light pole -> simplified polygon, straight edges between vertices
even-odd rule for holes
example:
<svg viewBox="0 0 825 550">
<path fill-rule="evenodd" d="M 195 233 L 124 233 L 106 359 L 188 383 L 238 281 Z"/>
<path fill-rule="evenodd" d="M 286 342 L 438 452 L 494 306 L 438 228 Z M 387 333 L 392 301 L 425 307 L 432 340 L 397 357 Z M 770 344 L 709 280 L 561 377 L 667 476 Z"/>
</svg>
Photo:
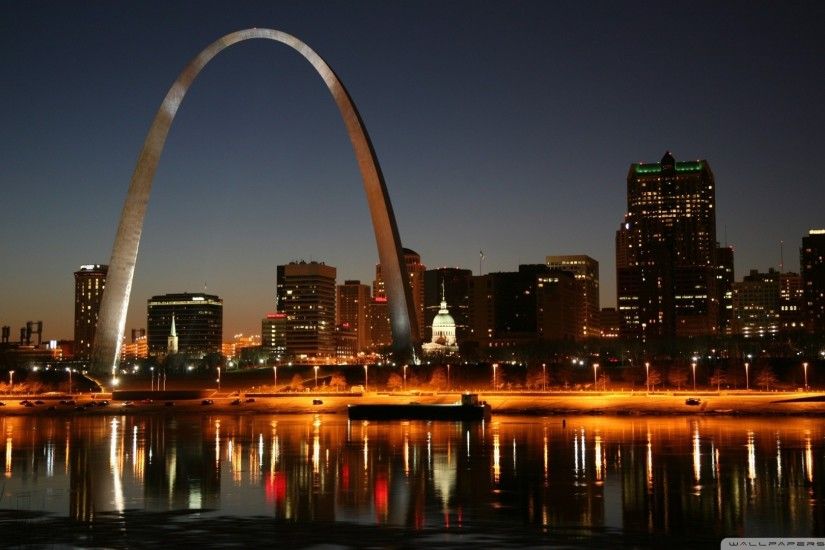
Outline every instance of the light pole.
<svg viewBox="0 0 825 550">
<path fill-rule="evenodd" d="M 449 392 L 450 388 L 450 369 L 451 365 L 449 364 L 447 364 L 447 389 Z"/>
<path fill-rule="evenodd" d="M 217 378 L 218 392 L 220 391 L 221 387 L 221 370 L 219 366 L 217 368 Z"/>
<path fill-rule="evenodd" d="M 599 368 L 599 364 L 594 362 L 593 366 L 594 372 L 594 391 L 597 391 L 597 369 Z"/>
<path fill-rule="evenodd" d="M 368 364 L 366 364 L 364 365 L 365 377 L 365 386 L 364 384 L 365 392 L 369 391 L 368 390 Z"/>
<path fill-rule="evenodd" d="M 69 394 L 72 394 L 72 373 L 71 368 L 67 367 L 65 370 L 69 373 Z"/>
<path fill-rule="evenodd" d="M 151 391 L 155 391 L 154 380 L 154 366 L 150 366 L 150 385 Z"/>
<path fill-rule="evenodd" d="M 13 391 L 13 376 L 15 372 L 14 370 L 10 370 L 9 373 L 9 379 L 10 387 L 10 391 Z"/>
<path fill-rule="evenodd" d="M 404 365 L 403 366 L 403 388 L 406 392 L 406 385 L 407 377 L 406 373 L 408 365 L 406 364 Z"/>
<path fill-rule="evenodd" d="M 749 390 L 749 363 L 745 361 L 744 365 L 745 369 L 746 381 L 746 390 Z"/>
<path fill-rule="evenodd" d="M 696 361 L 692 362 L 693 384 L 693 389 L 695 393 L 696 390 Z"/>
<path fill-rule="evenodd" d="M 648 394 L 650 392 L 649 375 L 649 370 L 650 364 L 649 362 L 645 362 L 646 376 L 646 390 Z"/>
<path fill-rule="evenodd" d="M 274 391 L 277 391 L 277 366 L 273 366 L 273 381 Z"/>
<path fill-rule="evenodd" d="M 803 362 L 804 380 L 804 391 L 808 391 L 807 371 L 808 363 L 809 362 Z"/>
<path fill-rule="evenodd" d="M 166 391 L 166 383 L 167 375 L 166 370 L 164 367 L 163 378 L 163 391 Z M 160 386 L 159 380 L 158 382 L 158 386 Z"/>
<path fill-rule="evenodd" d="M 496 382 L 496 371 L 498 367 L 498 363 L 494 363 L 492 364 L 493 374 L 493 391 L 495 391 L 497 387 Z"/>
<path fill-rule="evenodd" d="M 316 365 L 313 367 L 314 369 L 315 385 L 316 391 L 318 387 L 318 373 L 319 367 L 320 366 Z"/>
<path fill-rule="evenodd" d="M 546 363 L 542 363 L 543 379 L 543 391 L 546 391 Z"/>
</svg>

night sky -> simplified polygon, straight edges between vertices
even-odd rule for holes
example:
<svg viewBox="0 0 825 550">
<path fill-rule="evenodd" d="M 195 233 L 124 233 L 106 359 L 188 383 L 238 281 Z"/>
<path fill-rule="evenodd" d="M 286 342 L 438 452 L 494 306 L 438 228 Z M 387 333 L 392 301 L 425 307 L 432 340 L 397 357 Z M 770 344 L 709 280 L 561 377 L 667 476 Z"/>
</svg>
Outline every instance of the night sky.
<svg viewBox="0 0 825 550">
<path fill-rule="evenodd" d="M 484 272 L 514 270 L 519 263 L 542 263 L 547 254 L 584 253 L 600 261 L 603 307 L 615 305 L 614 236 L 626 208 L 626 176 L 630 162 L 657 162 L 667 148 L 680 160 L 708 159 L 717 181 L 717 239 L 735 246 L 737 280 L 751 268 L 779 267 L 781 239 L 785 241 L 785 269 L 797 271 L 799 242 L 809 228 L 825 226 L 822 158 L 825 122 L 825 3 L 821 2 L 501 2 L 381 2 L 2 2 L 0 21 L 0 189 L 0 324 L 11 324 L 13 338 L 26 320 L 43 320 L 46 338 L 72 338 L 73 272 L 83 263 L 108 263 L 118 218 L 137 156 L 155 111 L 182 67 L 204 47 L 224 34 L 247 27 L 272 27 L 302 38 L 332 66 L 349 90 L 371 135 L 392 199 L 403 244 L 419 252 L 428 267 L 455 266 L 479 270 L 479 249 L 485 252 Z M 275 265 L 298 259 L 323 261 L 338 268 L 338 280 L 359 279 L 371 285 L 377 254 L 359 174 L 341 118 L 323 83 L 305 60 L 282 44 L 253 40 L 225 50 L 205 69 L 185 99 L 173 126 L 155 179 L 136 270 L 127 330 L 146 325 L 146 298 L 157 293 L 207 290 L 224 298 L 224 334 L 260 332 L 260 318 L 273 307 Z"/>
</svg>

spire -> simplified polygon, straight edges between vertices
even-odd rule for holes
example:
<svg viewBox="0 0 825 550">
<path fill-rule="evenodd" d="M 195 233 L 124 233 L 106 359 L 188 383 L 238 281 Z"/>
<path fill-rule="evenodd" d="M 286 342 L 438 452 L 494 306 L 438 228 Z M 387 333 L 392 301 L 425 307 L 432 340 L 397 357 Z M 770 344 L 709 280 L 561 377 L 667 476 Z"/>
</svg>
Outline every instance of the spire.
<svg viewBox="0 0 825 550">
<path fill-rule="evenodd" d="M 173 313 L 172 320 L 170 334 L 171 337 L 175 337 L 178 335 L 176 334 L 175 317 Z"/>
<path fill-rule="evenodd" d="M 445 283 L 443 277 L 441 283 L 442 297 L 442 301 L 446 301 L 445 294 Z"/>
</svg>

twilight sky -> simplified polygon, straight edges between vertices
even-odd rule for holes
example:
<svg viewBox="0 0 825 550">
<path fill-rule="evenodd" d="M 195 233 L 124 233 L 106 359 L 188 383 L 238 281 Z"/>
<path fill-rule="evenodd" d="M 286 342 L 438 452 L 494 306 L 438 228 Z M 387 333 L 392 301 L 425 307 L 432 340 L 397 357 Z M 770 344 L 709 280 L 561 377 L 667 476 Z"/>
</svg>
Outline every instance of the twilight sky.
<svg viewBox="0 0 825 550">
<path fill-rule="evenodd" d="M 751 268 L 779 267 L 781 239 L 785 241 L 785 269 L 797 271 L 799 242 L 809 228 L 825 226 L 822 167 L 825 121 L 825 2 L 613 2 L 479 1 L 45 2 L 3 0 L 0 21 L 0 324 L 11 325 L 13 338 L 26 320 L 43 320 L 46 338 L 72 338 L 73 271 L 85 263 L 108 263 L 118 218 L 137 156 L 154 113 L 181 68 L 205 46 L 226 33 L 248 27 L 271 27 L 296 35 L 326 59 L 349 89 L 371 136 L 386 179 L 404 245 L 418 251 L 427 267 L 456 266 L 479 270 L 479 249 L 485 252 L 484 272 L 514 270 L 519 263 L 542 263 L 547 254 L 586 253 L 600 261 L 602 307 L 615 305 L 614 235 L 625 210 L 626 175 L 630 162 L 658 160 L 667 148 L 680 160 L 708 159 L 717 181 L 717 239 L 735 246 L 737 280 Z M 158 293 L 207 290 L 224 298 L 224 334 L 260 332 L 260 317 L 272 307 L 275 265 L 298 259 L 323 261 L 338 268 L 338 278 L 372 282 L 377 254 L 359 174 L 341 118 L 322 81 L 298 54 L 275 42 L 253 41 L 233 46 L 214 59 L 194 84 L 175 119 L 155 180 L 136 271 L 127 329 L 146 325 L 146 298 Z"/>
</svg>

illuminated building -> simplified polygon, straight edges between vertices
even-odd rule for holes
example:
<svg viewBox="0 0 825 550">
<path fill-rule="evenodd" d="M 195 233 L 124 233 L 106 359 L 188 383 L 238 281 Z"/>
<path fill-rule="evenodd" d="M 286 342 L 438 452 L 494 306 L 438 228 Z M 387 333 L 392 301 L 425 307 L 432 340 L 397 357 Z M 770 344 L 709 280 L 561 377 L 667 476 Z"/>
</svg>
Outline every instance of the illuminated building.
<svg viewBox="0 0 825 550">
<path fill-rule="evenodd" d="M 81 266 L 79 270 L 74 272 L 75 284 L 74 344 L 75 359 L 84 360 L 90 360 L 96 330 L 99 312 L 107 275 L 108 265 L 93 264 Z"/>
<path fill-rule="evenodd" d="M 454 319 L 450 314 L 445 296 L 445 286 L 442 282 L 442 298 L 438 312 L 433 319 L 431 326 L 431 341 L 422 345 L 422 351 L 426 354 L 452 354 L 458 352 L 458 346 L 456 336 L 456 323 Z"/>
<path fill-rule="evenodd" d="M 407 248 L 403 248 L 403 254 L 407 272 L 409 277 L 414 309 L 416 314 L 416 320 L 418 324 L 419 335 L 425 335 L 424 296 L 424 274 L 426 270 L 426 266 L 421 263 L 420 255 L 416 252 Z M 376 277 L 373 284 L 373 297 L 386 297 L 385 288 L 381 264 L 376 264 Z"/>
<path fill-rule="evenodd" d="M 235 334 L 232 341 L 222 343 L 222 349 L 221 353 L 226 357 L 238 357 L 242 352 L 242 350 L 249 348 L 257 348 L 261 346 L 262 336 L 257 334 L 245 336 L 246 335 L 242 334 Z"/>
<path fill-rule="evenodd" d="M 347 323 L 335 326 L 335 357 L 340 362 L 346 362 L 350 361 L 359 353 L 357 349 L 359 337 L 358 333 Z"/>
<path fill-rule="evenodd" d="M 801 276 L 796 273 L 780 273 L 780 319 L 781 329 L 784 333 L 801 331 L 804 327 L 803 308 L 803 288 Z"/>
<path fill-rule="evenodd" d="M 278 303 L 282 313 L 286 314 L 286 354 L 298 358 L 331 357 L 335 355 L 335 290 L 336 268 L 317 262 L 300 261 L 278 266 Z"/>
<path fill-rule="evenodd" d="M 716 248 L 715 255 L 715 288 L 716 298 L 718 302 L 719 328 L 719 334 L 730 334 L 732 331 L 733 317 L 734 319 L 733 304 L 734 264 L 733 248 L 727 246 Z"/>
<path fill-rule="evenodd" d="M 132 337 L 130 342 L 123 345 L 121 349 L 121 356 L 122 360 L 144 358 L 148 358 L 148 341 L 145 329 L 133 329 L 131 332 Z"/>
<path fill-rule="evenodd" d="M 803 305 L 806 325 L 809 332 L 820 333 L 825 332 L 825 229 L 811 229 L 808 235 L 802 239 L 802 246 L 800 250 L 800 267 L 802 283 Z"/>
<path fill-rule="evenodd" d="M 767 273 L 760 273 L 756 270 L 751 270 L 749 275 L 745 276 L 742 281 L 734 284 L 733 298 L 735 321 L 734 325 L 736 332 L 747 338 L 755 337 L 774 336 L 779 333 L 780 323 L 780 273 L 771 268 Z"/>
<path fill-rule="evenodd" d="M 536 320 L 538 335 L 541 340 L 566 341 L 574 341 L 582 338 L 581 327 L 581 315 L 582 305 L 581 282 L 575 278 L 575 274 L 569 271 L 555 269 L 550 272 L 539 276 L 536 285 L 536 293 L 537 313 Z"/>
<path fill-rule="evenodd" d="M 580 340 L 593 337 L 601 337 L 598 320 L 600 307 L 599 288 L 599 265 L 596 260 L 586 255 L 555 255 L 546 257 L 546 265 L 552 269 L 557 269 L 569 272 L 574 274 L 576 290 L 579 296 L 579 306 L 575 313 L 577 328 L 575 334 L 575 339 Z"/>
<path fill-rule="evenodd" d="M 620 331 L 621 319 L 618 311 L 614 308 L 601 308 L 599 322 L 601 329 L 601 338 L 605 338 L 610 339 L 620 337 Z"/>
<path fill-rule="evenodd" d="M 221 352 L 223 311 L 223 302 L 218 296 L 201 293 L 176 293 L 154 296 L 148 300 L 147 306 L 148 312 L 147 321 L 148 350 L 150 355 L 160 355 L 168 352 L 174 324 L 174 335 L 177 339 L 178 353 L 198 355 Z"/>
<path fill-rule="evenodd" d="M 442 283 L 444 288 L 444 298 L 449 305 L 450 314 L 454 319 L 456 327 L 456 337 L 458 341 L 462 341 L 467 337 L 469 330 L 469 290 L 472 273 L 470 269 L 443 267 L 435 269 L 426 270 L 424 274 L 424 303 L 426 319 L 432 319 L 441 309 L 442 291 Z M 427 342 L 432 340 L 431 327 L 427 326 L 423 337 Z"/>
<path fill-rule="evenodd" d="M 371 347 L 376 350 L 392 344 L 391 326 L 389 314 L 389 308 L 387 298 L 382 296 L 376 296 L 370 301 L 369 310 L 369 317 L 368 321 L 370 329 Z"/>
<path fill-rule="evenodd" d="M 368 350 L 370 343 L 370 333 L 368 319 L 370 296 L 370 289 L 368 285 L 362 284 L 357 280 L 346 280 L 343 285 L 338 285 L 336 289 L 336 327 L 347 325 L 349 330 L 356 334 L 356 343 L 355 347 L 356 353 Z"/>
<path fill-rule="evenodd" d="M 286 321 L 287 317 L 285 313 L 269 313 L 262 321 L 261 346 L 264 350 L 270 352 L 278 358 L 286 353 Z"/>
<path fill-rule="evenodd" d="M 716 240 L 715 181 L 707 161 L 679 162 L 667 151 L 659 163 L 640 163 L 631 165 L 627 177 L 627 212 L 616 236 L 617 289 L 618 307 L 621 317 L 621 332 L 623 336 L 673 338 L 679 336 L 696 336 L 720 333 L 720 291 L 717 279 L 717 264 L 729 265 L 727 259 L 717 260 L 720 255 Z"/>
</svg>

